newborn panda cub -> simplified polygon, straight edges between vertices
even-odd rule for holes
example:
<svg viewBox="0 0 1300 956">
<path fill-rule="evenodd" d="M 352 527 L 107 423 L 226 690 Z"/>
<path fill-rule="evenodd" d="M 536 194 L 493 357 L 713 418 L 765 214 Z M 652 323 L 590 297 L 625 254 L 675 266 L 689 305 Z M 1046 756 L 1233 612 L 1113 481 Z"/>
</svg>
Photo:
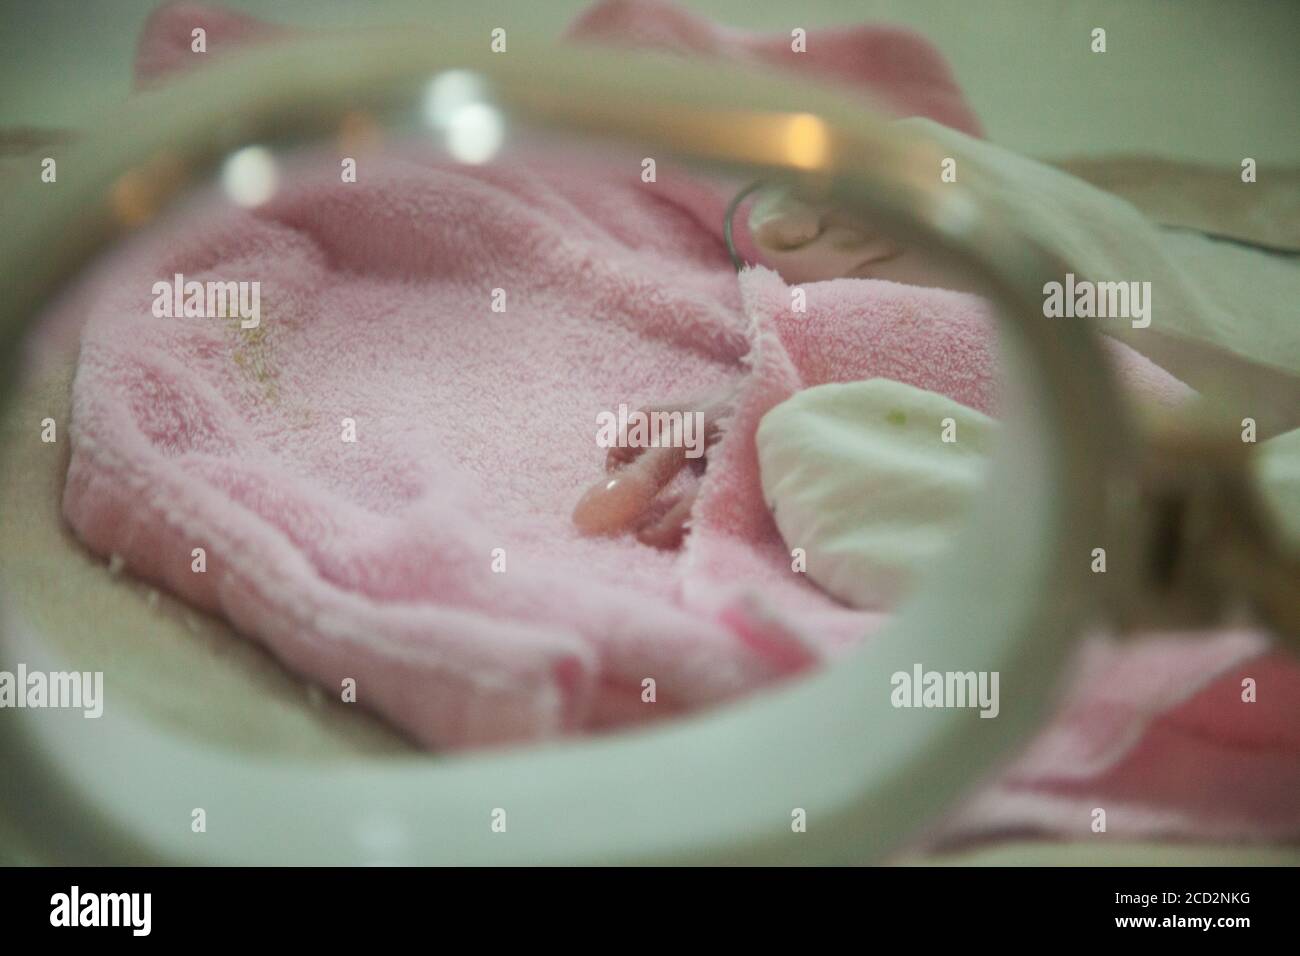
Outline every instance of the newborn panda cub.
<svg viewBox="0 0 1300 956">
<path fill-rule="evenodd" d="M 953 287 L 937 263 L 918 250 L 904 247 L 870 225 L 831 206 L 806 203 L 782 187 L 768 187 L 759 193 L 749 215 L 749 228 L 765 259 L 787 283 L 796 284 L 846 277 L 882 279 L 923 286 Z M 684 536 L 694 500 L 693 490 L 664 509 L 655 507 L 658 497 L 688 461 L 683 442 L 670 442 L 657 447 L 611 447 L 605 460 L 606 475 L 584 493 L 573 512 L 573 522 L 580 532 L 587 535 L 616 534 L 631 530 L 643 544 L 665 549 L 678 548 Z M 718 421 L 727 413 L 733 395 L 704 395 L 693 401 L 646 406 L 641 412 L 703 412 L 706 448 L 716 443 L 720 435 Z"/>
</svg>

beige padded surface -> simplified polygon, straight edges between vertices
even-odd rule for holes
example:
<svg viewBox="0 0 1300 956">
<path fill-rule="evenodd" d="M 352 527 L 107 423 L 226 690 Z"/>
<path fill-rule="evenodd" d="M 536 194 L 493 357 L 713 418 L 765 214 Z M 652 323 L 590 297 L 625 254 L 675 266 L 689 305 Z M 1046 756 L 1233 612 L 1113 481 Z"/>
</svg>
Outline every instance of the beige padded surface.
<svg viewBox="0 0 1300 956">
<path fill-rule="evenodd" d="M 1240 168 L 1186 163 L 1151 157 L 1117 157 L 1102 159 L 1072 159 L 1055 162 L 1056 167 L 1131 202 L 1157 223 L 1209 232 L 1285 250 L 1300 251 L 1300 170 L 1293 167 L 1275 168 L 1266 163 L 1257 169 L 1254 183 L 1242 183 Z"/>
</svg>

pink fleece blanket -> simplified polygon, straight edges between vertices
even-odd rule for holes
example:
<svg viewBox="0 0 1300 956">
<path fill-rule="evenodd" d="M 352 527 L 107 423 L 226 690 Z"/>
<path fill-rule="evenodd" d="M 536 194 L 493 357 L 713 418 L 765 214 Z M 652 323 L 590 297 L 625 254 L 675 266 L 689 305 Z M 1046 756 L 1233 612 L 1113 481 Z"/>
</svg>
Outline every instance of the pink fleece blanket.
<svg viewBox="0 0 1300 956">
<path fill-rule="evenodd" d="M 86 325 L 74 391 L 73 449 L 63 508 L 87 545 L 228 619 L 306 677 L 332 689 L 353 678 L 358 699 L 432 748 L 501 743 L 646 720 L 734 697 L 830 657 L 868 636 L 880 616 L 842 608 L 790 570 L 789 556 L 762 502 L 753 434 L 763 412 L 809 383 L 885 375 L 990 410 L 996 363 L 985 306 L 970 295 L 858 279 L 809 285 L 810 320 L 790 321 L 786 287 L 766 269 L 733 275 L 719 233 L 727 190 L 661 168 L 657 184 L 641 183 L 638 166 L 531 154 L 528 166 L 455 167 L 414 148 L 367 161 L 356 184 L 294 165 L 274 199 L 251 212 L 211 207 L 139 247 L 105 288 Z M 1256 637 L 1228 635 L 1215 642 L 1094 650 L 1094 666 L 1059 719 L 987 799 L 954 819 L 954 838 L 1019 826 L 1087 834 L 1076 808 L 1112 791 L 1136 809 L 1111 830 L 1252 836 L 1300 833 L 1298 741 L 1278 729 L 1291 715 L 1264 696 L 1248 717 L 1202 698 L 1263 646 Z M 658 552 L 626 538 L 580 538 L 569 523 L 571 508 L 604 457 L 594 442 L 596 412 L 744 383 L 734 415 L 703 476 L 690 535 L 682 553 Z M 863 28 L 809 36 L 809 53 L 791 57 L 787 39 L 743 37 L 657 3 L 600 4 L 575 24 L 575 35 L 773 61 L 868 87 L 899 110 L 978 130 L 941 58 L 923 40 L 894 29 Z M 275 32 L 221 10 L 178 4 L 154 15 L 140 49 L 140 81 L 183 67 L 191 28 L 205 25 L 211 52 Z M 173 277 L 261 281 L 262 327 L 244 332 L 231 320 L 154 318 L 152 284 Z M 1179 802 L 1127 762 L 1153 748 L 1207 793 L 1228 767 L 1260 806 L 1198 800 Z M 1186 387 L 1122 347 L 1116 353 L 1139 389 L 1178 402 Z M 1286 661 L 1252 662 L 1269 680 L 1296 681 Z M 655 680 L 656 702 L 643 702 L 645 679 Z M 206 552 L 206 571 L 194 571 L 194 548 Z M 505 291 L 505 311 L 492 311 L 494 290 Z"/>
</svg>

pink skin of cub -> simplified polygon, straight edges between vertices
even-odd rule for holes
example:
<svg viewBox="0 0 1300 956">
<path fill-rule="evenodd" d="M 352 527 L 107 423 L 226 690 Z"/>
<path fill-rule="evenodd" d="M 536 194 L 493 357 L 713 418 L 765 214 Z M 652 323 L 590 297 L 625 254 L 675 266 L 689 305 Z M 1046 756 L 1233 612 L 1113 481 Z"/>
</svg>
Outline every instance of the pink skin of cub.
<svg viewBox="0 0 1300 956">
<path fill-rule="evenodd" d="M 766 258 L 788 283 L 805 283 L 841 277 L 874 278 L 925 286 L 956 288 L 950 275 L 921 251 L 900 246 L 865 222 L 846 216 L 830 206 L 813 206 L 780 189 L 761 192 L 749 217 L 750 230 Z M 606 476 L 585 491 L 574 510 L 572 519 L 581 534 L 608 535 L 632 531 L 642 543 L 665 550 L 679 547 L 685 535 L 695 494 L 685 495 L 654 519 L 656 499 L 688 461 L 683 447 L 613 447 L 606 456 Z M 648 405 L 641 411 L 703 411 L 706 449 L 719 438 L 718 422 L 728 410 L 732 395 L 705 395 L 698 402 Z"/>
<path fill-rule="evenodd" d="M 605 465 L 607 476 L 596 483 L 581 497 L 573 513 L 573 522 L 583 535 L 615 534 L 632 529 L 641 543 L 669 550 L 680 545 L 694 500 L 694 491 L 682 496 L 661 515 L 654 518 L 652 504 L 689 460 L 681 441 L 659 447 L 613 446 L 607 453 Z M 718 420 L 726 412 L 729 396 L 705 401 L 649 406 L 640 410 L 645 413 L 662 412 L 702 413 L 704 421 L 704 442 L 706 450 L 720 438 Z"/>
</svg>

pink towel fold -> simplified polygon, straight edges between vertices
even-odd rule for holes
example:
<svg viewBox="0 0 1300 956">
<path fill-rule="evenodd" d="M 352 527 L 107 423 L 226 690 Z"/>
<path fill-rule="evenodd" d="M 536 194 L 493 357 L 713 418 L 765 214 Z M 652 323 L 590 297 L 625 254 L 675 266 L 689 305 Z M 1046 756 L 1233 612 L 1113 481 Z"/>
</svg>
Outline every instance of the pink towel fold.
<svg viewBox="0 0 1300 956">
<path fill-rule="evenodd" d="M 923 116 L 972 135 L 982 135 L 980 125 L 941 54 L 925 39 L 909 29 L 880 24 L 807 31 L 801 50 L 792 25 L 791 32 L 773 35 L 756 35 L 724 27 L 659 0 L 607 0 L 597 3 L 577 19 L 568 34 L 576 39 L 612 45 L 651 48 L 780 67 L 800 74 L 802 78 L 838 84 L 870 96 L 875 104 L 903 116 Z"/>
<path fill-rule="evenodd" d="M 790 317 L 788 290 L 775 273 L 755 268 L 736 281 L 719 235 L 726 191 L 660 168 L 659 183 L 641 183 L 638 164 L 530 152 L 528 166 L 458 167 L 413 147 L 365 161 L 357 183 L 341 184 L 333 159 L 322 174 L 305 162 L 284 167 L 280 193 L 252 213 L 208 204 L 137 247 L 110 279 L 87 320 L 74 390 L 73 451 L 63 505 L 69 522 L 92 550 L 121 555 L 130 569 L 218 613 L 327 690 L 356 679 L 357 698 L 430 747 L 504 743 L 653 719 L 764 687 L 860 642 L 882 618 L 839 606 L 790 569 L 789 555 L 762 501 L 753 436 L 761 414 L 805 385 L 886 375 L 989 410 L 996 370 L 986 307 L 973 296 L 860 279 L 807 285 L 809 316 Z M 1252 837 L 1300 834 L 1294 787 L 1300 742 L 1282 731 L 1295 705 L 1227 706 L 1214 690 L 1264 645 L 1249 635 L 1091 649 L 1092 665 L 1061 714 L 988 799 L 953 818 L 950 840 L 1019 826 L 1087 835 L 1078 807 L 1104 792 L 1130 810 L 1116 832 Z M 656 552 L 628 538 L 581 538 L 569 524 L 571 507 L 604 458 L 595 443 L 596 413 L 744 383 L 734 414 L 702 477 L 700 493 L 683 553 Z M 809 65 L 893 95 L 895 106 L 975 128 L 944 64 L 925 42 L 901 31 L 864 28 L 809 36 Z M 616 2 L 596 6 L 574 28 L 579 37 L 657 41 L 715 54 L 777 55 L 787 44 L 722 31 L 664 4 Z M 260 280 L 263 324 L 249 333 L 232 320 L 154 318 L 151 286 L 178 273 L 189 279 Z M 151 20 L 141 54 L 141 77 L 184 65 L 184 57 L 149 53 L 201 16 L 218 26 L 226 15 L 186 4 L 164 8 Z M 1118 360 L 1140 391 L 1179 402 L 1186 387 L 1122 347 Z M 1250 665 L 1273 695 L 1296 685 L 1292 663 L 1258 656 Z M 1195 781 L 1217 800 L 1173 800 L 1172 785 L 1186 761 L 1199 761 Z M 266 34 L 241 19 L 231 42 Z M 206 572 L 191 569 L 197 547 L 206 549 Z M 505 291 L 505 312 L 491 310 L 495 289 Z M 346 419 L 355 423 L 356 442 L 342 441 Z M 643 701 L 646 679 L 655 681 L 655 703 Z"/>
</svg>

